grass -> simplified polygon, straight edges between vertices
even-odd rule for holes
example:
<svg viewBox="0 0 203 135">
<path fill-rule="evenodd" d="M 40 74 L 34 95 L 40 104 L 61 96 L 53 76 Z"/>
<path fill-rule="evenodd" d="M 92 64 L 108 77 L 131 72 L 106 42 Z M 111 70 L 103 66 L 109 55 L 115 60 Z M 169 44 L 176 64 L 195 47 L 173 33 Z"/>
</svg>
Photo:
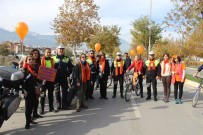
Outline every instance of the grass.
<svg viewBox="0 0 203 135">
<path fill-rule="evenodd" d="M 186 79 L 187 79 L 191 81 L 193 81 L 199 83 L 199 79 L 198 79 L 194 77 L 192 77 L 194 76 L 190 74 L 186 74 Z"/>
</svg>

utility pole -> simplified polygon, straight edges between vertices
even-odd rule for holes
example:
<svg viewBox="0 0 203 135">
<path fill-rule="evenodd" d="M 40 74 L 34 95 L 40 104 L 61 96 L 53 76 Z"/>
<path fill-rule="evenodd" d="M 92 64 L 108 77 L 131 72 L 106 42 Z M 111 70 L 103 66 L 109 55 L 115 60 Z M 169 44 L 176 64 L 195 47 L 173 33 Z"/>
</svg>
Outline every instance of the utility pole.
<svg viewBox="0 0 203 135">
<path fill-rule="evenodd" d="M 152 6 L 152 0 L 150 0 L 150 11 L 149 22 L 150 20 L 149 25 L 149 41 L 148 52 L 152 51 L 151 50 L 151 20 Z"/>
</svg>

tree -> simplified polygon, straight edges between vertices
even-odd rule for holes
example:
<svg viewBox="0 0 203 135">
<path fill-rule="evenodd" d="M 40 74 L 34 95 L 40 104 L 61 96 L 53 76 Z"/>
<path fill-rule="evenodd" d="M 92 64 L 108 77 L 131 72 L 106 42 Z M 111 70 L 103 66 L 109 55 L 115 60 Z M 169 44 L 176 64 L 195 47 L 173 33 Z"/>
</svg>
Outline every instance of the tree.
<svg viewBox="0 0 203 135">
<path fill-rule="evenodd" d="M 203 51 L 202 53 L 203 45 L 203 37 L 202 39 L 203 35 L 203 20 L 199 25 L 194 31 L 189 38 L 188 42 L 187 43 L 184 48 L 184 52 L 188 53 L 186 54 L 194 55 L 198 57 L 203 57 Z M 195 48 L 197 49 L 194 49 Z"/>
<path fill-rule="evenodd" d="M 0 44 L 0 55 L 4 56 L 8 56 L 10 53 L 9 49 L 8 48 L 8 44 L 5 43 L 7 42 Z"/>
<path fill-rule="evenodd" d="M 143 16 L 145 17 L 142 17 L 136 20 L 132 23 L 133 27 L 131 30 L 131 35 L 132 33 L 133 39 L 132 44 L 142 44 L 146 49 L 148 53 L 149 45 L 149 38 L 150 24 L 151 26 L 151 48 L 149 49 L 153 48 L 153 46 L 156 42 L 158 40 L 162 37 L 161 36 L 162 29 L 159 24 L 155 24 L 155 22 L 153 21 L 151 21 L 151 24 L 149 18 L 147 16 Z"/>
<path fill-rule="evenodd" d="M 196 28 L 198 25 L 202 17 L 203 20 L 203 0 L 171 0 L 172 3 L 173 1 L 174 8 L 169 12 L 165 18 L 165 21 L 163 21 L 167 28 L 171 27 L 175 30 L 174 31 L 178 33 L 180 37 L 179 37 L 181 41 L 180 44 L 181 47 L 179 51 L 179 55 L 183 55 L 181 53 L 183 49 L 185 49 L 184 45 L 187 43 L 190 36 Z"/>
<path fill-rule="evenodd" d="M 117 48 L 114 48 L 114 50 L 112 54 L 114 58 L 116 57 L 117 53 L 117 52 L 121 52 L 120 48 L 119 47 L 115 47 Z"/>
<path fill-rule="evenodd" d="M 99 7 L 94 4 L 94 0 L 64 0 L 64 4 L 59 8 L 59 13 L 55 19 L 54 20 L 53 28 L 55 33 L 57 34 L 57 41 L 65 46 L 68 46 L 72 48 L 75 53 L 76 46 L 82 46 L 82 43 L 86 42 L 90 39 L 90 35 L 95 34 L 95 29 L 97 28 L 99 21 L 98 13 L 97 12 L 98 8 Z"/>
<path fill-rule="evenodd" d="M 120 43 L 119 37 L 117 36 L 119 36 L 120 28 L 119 28 L 115 25 L 111 26 L 103 26 L 97 29 L 97 33 L 91 37 L 91 39 L 87 46 L 90 48 L 94 49 L 96 43 L 100 43 L 101 45 L 101 50 L 99 51 L 104 52 L 108 54 L 112 54 L 116 47 L 119 47 Z"/>
<path fill-rule="evenodd" d="M 154 47 L 154 51 L 156 56 L 156 58 L 162 58 L 164 53 L 168 53 L 171 55 L 169 56 L 178 55 L 179 50 L 178 43 L 179 45 L 179 41 L 178 40 L 168 39 L 162 39 L 158 41 L 157 42 Z"/>
</svg>

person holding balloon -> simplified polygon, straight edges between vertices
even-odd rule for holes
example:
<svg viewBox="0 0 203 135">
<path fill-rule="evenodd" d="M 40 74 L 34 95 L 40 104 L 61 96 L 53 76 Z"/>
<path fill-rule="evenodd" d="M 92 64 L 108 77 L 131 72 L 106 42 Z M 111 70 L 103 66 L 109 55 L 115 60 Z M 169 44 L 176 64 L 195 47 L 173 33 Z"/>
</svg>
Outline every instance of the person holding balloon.
<svg viewBox="0 0 203 135">
<path fill-rule="evenodd" d="M 141 98 L 143 98 L 143 83 L 142 85 L 143 79 L 143 73 L 142 75 L 143 71 L 143 62 L 141 58 L 137 55 L 136 55 L 133 62 L 128 68 L 126 71 L 127 72 L 129 72 L 133 67 L 134 69 L 134 70 L 133 84 L 135 84 L 137 77 L 139 81 L 139 82 Z"/>
<path fill-rule="evenodd" d="M 117 85 L 119 81 L 120 87 L 120 97 L 123 98 L 124 98 L 123 93 L 123 89 L 124 77 L 124 73 L 126 69 L 125 68 L 124 64 L 125 64 L 120 52 L 117 52 L 117 54 L 116 59 L 112 62 L 111 71 L 111 72 L 114 82 L 113 90 L 113 94 L 112 98 L 116 98 Z"/>
</svg>

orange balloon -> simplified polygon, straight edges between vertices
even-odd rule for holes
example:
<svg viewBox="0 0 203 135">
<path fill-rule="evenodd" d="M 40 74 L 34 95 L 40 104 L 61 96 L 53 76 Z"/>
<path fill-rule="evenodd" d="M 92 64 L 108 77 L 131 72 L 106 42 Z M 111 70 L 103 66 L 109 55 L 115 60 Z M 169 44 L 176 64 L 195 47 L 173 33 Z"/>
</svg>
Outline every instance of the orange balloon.
<svg viewBox="0 0 203 135">
<path fill-rule="evenodd" d="M 130 53 L 131 56 L 135 56 L 135 51 L 133 50 L 131 50 Z"/>
<path fill-rule="evenodd" d="M 95 51 L 98 52 L 101 48 L 101 44 L 100 43 L 96 43 L 95 46 Z"/>
<path fill-rule="evenodd" d="M 143 46 L 139 45 L 138 45 L 136 49 L 137 49 L 138 54 L 142 54 L 143 50 L 144 50 Z"/>
<path fill-rule="evenodd" d="M 23 22 L 19 22 L 16 26 L 16 32 L 22 41 L 24 39 L 28 32 L 28 28 L 27 24 Z"/>
</svg>

